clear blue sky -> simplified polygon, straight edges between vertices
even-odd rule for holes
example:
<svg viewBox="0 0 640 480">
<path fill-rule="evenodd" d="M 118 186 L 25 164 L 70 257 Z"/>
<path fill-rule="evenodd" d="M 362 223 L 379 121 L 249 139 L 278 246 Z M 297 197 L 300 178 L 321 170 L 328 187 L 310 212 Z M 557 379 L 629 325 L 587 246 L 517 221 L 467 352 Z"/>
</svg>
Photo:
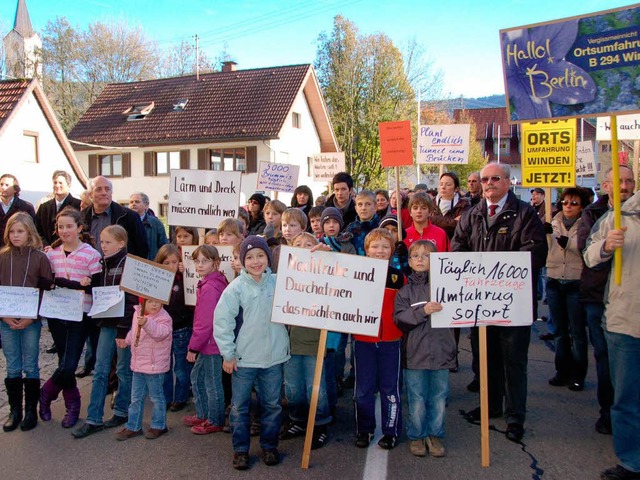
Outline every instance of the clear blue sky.
<svg viewBox="0 0 640 480">
<path fill-rule="evenodd" d="M 424 46 L 435 67 L 444 73 L 444 95 L 473 97 L 504 93 L 498 34 L 500 29 L 547 21 L 629 5 L 626 1 L 611 0 L 400 0 L 303 0 L 297 1 L 263 0 L 26 0 L 34 28 L 38 31 L 57 16 L 67 17 L 71 24 L 83 28 L 95 21 L 124 20 L 133 26 L 141 26 L 148 36 L 163 46 L 199 35 L 202 47 L 213 59 L 227 42 L 229 52 L 238 62 L 240 69 L 314 62 L 317 38 L 322 31 L 331 31 L 333 16 L 340 14 L 353 21 L 362 33 L 384 32 L 400 47 L 413 37 Z M 13 26 L 17 0 L 0 0 L 0 20 L 5 31 Z"/>
</svg>

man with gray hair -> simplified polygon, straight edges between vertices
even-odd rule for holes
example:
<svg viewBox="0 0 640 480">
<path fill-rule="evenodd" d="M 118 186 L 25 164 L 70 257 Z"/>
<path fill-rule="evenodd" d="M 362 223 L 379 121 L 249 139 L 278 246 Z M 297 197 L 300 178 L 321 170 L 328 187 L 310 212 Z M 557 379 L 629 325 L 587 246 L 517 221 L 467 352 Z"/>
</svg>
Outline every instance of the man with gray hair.
<svg viewBox="0 0 640 480">
<path fill-rule="evenodd" d="M 130 196 L 129 203 L 129 208 L 139 215 L 145 230 L 147 239 L 148 251 L 147 259 L 154 260 L 160 247 L 168 243 L 165 228 L 161 221 L 149 213 L 149 199 L 148 195 L 142 192 L 135 192 Z"/>
<path fill-rule="evenodd" d="M 471 206 L 475 206 L 482 198 L 482 190 L 480 180 L 480 172 L 472 172 L 468 177 L 467 189 L 467 193 L 462 197 L 469 199 Z"/>
<path fill-rule="evenodd" d="M 80 200 L 71 195 L 70 190 L 72 179 L 71 175 L 67 172 L 63 170 L 55 170 L 52 175 L 53 187 L 53 198 L 41 204 L 36 214 L 36 226 L 45 246 L 51 245 L 58 237 L 55 228 L 55 224 L 57 213 L 67 206 L 80 210 Z"/>
</svg>

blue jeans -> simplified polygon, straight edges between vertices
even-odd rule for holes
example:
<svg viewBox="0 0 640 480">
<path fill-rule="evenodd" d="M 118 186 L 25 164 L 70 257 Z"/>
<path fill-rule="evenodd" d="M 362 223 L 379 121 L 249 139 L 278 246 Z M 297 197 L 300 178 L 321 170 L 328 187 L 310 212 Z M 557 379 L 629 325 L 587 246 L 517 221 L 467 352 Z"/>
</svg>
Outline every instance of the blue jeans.
<svg viewBox="0 0 640 480">
<path fill-rule="evenodd" d="M 35 321 L 26 328 L 19 330 L 12 330 L 7 324 L 0 320 L 0 332 L 2 339 L 2 349 L 4 353 L 6 361 L 6 374 L 7 378 L 22 378 L 23 371 L 27 379 L 39 379 L 39 365 L 38 361 L 39 349 L 39 343 L 41 331 L 41 321 Z"/>
<path fill-rule="evenodd" d="M 122 349 L 117 347 L 115 341 L 117 332 L 116 328 L 102 327 L 100 333 L 96 353 L 96 362 L 87 417 L 87 423 L 97 425 L 103 425 L 104 406 L 113 355 L 117 353 L 117 363 L 116 370 L 118 378 L 118 391 L 115 402 L 114 414 L 121 417 L 127 417 L 129 406 L 131 402 L 131 389 L 132 373 L 130 367 L 131 352 L 129 347 Z"/>
<path fill-rule="evenodd" d="M 149 374 L 133 372 L 132 376 L 131 397 L 131 403 L 128 410 L 128 420 L 126 424 L 126 428 L 132 431 L 139 431 L 142 427 L 142 423 L 145 399 L 148 392 L 153 405 L 151 420 L 150 424 L 151 428 L 162 430 L 166 428 L 166 403 L 163 390 L 164 373 L 154 374 Z"/>
<path fill-rule="evenodd" d="M 199 354 L 191 372 L 191 382 L 193 386 L 195 408 L 197 417 L 208 421 L 213 425 L 224 427 L 225 417 L 224 395 L 222 383 L 222 357 L 219 355 L 211 355 Z"/>
<path fill-rule="evenodd" d="M 593 347 L 596 366 L 597 380 L 597 396 L 601 415 L 609 416 L 611 407 L 614 400 L 614 393 L 610 374 L 608 349 L 603 326 L 604 303 L 583 303 L 583 309 L 588 327 L 590 340 Z"/>
<path fill-rule="evenodd" d="M 335 409 L 338 401 L 337 382 L 335 360 L 335 350 L 328 349 L 325 356 L 323 369 L 324 373 L 327 397 L 329 409 L 332 415 L 335 413 Z"/>
<path fill-rule="evenodd" d="M 586 376 L 588 364 L 588 343 L 585 320 L 582 308 L 579 302 L 580 280 L 570 281 L 560 281 L 549 277 L 547 284 L 547 297 L 550 311 L 556 325 L 555 340 L 556 349 L 555 356 L 555 364 L 557 375 L 567 380 L 583 383 Z"/>
<path fill-rule="evenodd" d="M 376 428 L 375 409 L 375 393 L 380 391 L 381 415 L 381 428 L 384 435 L 400 436 L 402 425 L 402 414 L 400 384 L 401 380 L 400 347 L 400 340 L 394 341 L 384 341 L 373 343 L 355 340 L 354 347 L 355 386 L 354 391 L 357 433 L 374 433 Z"/>
<path fill-rule="evenodd" d="M 188 346 L 192 333 L 192 329 L 187 327 L 173 331 L 172 336 L 171 369 L 165 374 L 164 387 L 164 392 L 167 403 L 178 402 L 187 402 L 189 397 L 189 391 L 191 384 L 190 377 L 193 364 L 187 361 Z M 174 389 L 174 373 L 175 375 L 175 392 Z"/>
<path fill-rule="evenodd" d="M 82 322 L 74 322 L 49 318 L 48 325 L 57 350 L 58 360 L 58 366 L 51 377 L 53 382 L 64 389 L 72 388 L 76 386 L 76 381 L 75 372 L 82 354 L 83 347 L 85 336 L 85 328 Z"/>
<path fill-rule="evenodd" d="M 337 377 L 341 379 L 346 378 L 353 377 L 354 373 L 353 364 L 354 366 L 353 339 L 350 334 L 345 333 L 341 333 L 340 341 L 336 349 L 335 356 L 335 360 Z M 346 349 L 349 344 L 351 348 L 350 363 L 349 371 L 345 376 L 346 356 Z"/>
<path fill-rule="evenodd" d="M 449 371 L 445 369 L 441 370 L 429 370 L 403 369 L 404 385 L 408 401 L 407 432 L 409 440 L 417 440 L 432 436 L 443 438 L 445 433 L 445 420 L 446 402 L 449 390 Z"/>
<path fill-rule="evenodd" d="M 251 401 L 251 393 L 254 382 L 257 381 L 258 385 L 257 391 L 261 410 L 261 422 L 260 445 L 262 449 L 272 449 L 278 447 L 278 436 L 281 425 L 281 418 L 282 408 L 280 402 L 280 395 L 283 378 L 283 364 L 279 364 L 266 368 L 256 368 L 240 367 L 232 376 L 232 400 L 230 418 L 233 448 L 235 453 L 248 453 L 250 445 L 250 420 L 249 409 Z"/>
<path fill-rule="evenodd" d="M 287 399 L 288 403 L 289 416 L 291 420 L 299 424 L 306 425 L 308 419 L 309 407 L 311 400 L 316 362 L 317 356 L 299 355 L 291 355 L 290 359 L 284 366 L 285 395 Z M 331 422 L 331 418 L 327 397 L 327 392 L 325 380 L 326 376 L 323 368 L 319 391 L 316 415 L 315 420 L 315 425 L 325 425 Z"/>
<path fill-rule="evenodd" d="M 640 401 L 640 368 L 640 339 L 632 336 L 606 331 L 606 338 L 608 346 L 610 370 L 615 393 L 615 399 L 611 410 L 614 450 L 621 466 L 634 472 L 640 472 Z M 638 312 L 628 312 L 637 320 Z"/>
</svg>

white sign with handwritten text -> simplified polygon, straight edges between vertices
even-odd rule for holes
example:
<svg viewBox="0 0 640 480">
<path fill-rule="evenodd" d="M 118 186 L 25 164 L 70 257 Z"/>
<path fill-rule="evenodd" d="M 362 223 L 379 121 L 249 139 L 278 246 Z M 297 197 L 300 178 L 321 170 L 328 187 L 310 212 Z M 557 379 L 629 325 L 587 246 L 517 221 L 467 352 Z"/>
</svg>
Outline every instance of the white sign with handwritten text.
<svg viewBox="0 0 640 480">
<path fill-rule="evenodd" d="M 164 304 L 168 304 L 170 299 L 175 273 L 168 268 L 154 262 L 129 254 L 124 267 L 121 279 L 120 288 L 125 291 L 148 299 L 154 299 Z"/>
<path fill-rule="evenodd" d="M 28 318 L 33 319 L 37 318 L 39 301 L 39 289 L 36 288 L 22 287 L 0 286 L 0 317 L 17 318 Z"/>
<path fill-rule="evenodd" d="M 452 124 L 450 125 L 420 125 L 418 132 L 418 144 L 417 163 L 422 164 L 468 164 L 469 148 L 470 124 Z"/>
<path fill-rule="evenodd" d="M 257 184 L 257 190 L 270 190 L 282 192 L 292 193 L 298 185 L 299 166 L 295 165 L 273 163 L 261 160 L 258 173 Z"/>
<path fill-rule="evenodd" d="M 334 175 L 345 170 L 345 152 L 334 152 L 332 153 L 327 153 L 317 154 L 313 156 L 313 181 L 330 183 Z"/>
<path fill-rule="evenodd" d="M 184 267 L 184 274 L 183 278 L 185 301 L 185 305 L 195 306 L 196 302 L 196 294 L 198 281 L 202 278 L 197 272 L 195 264 L 192 257 L 193 251 L 199 246 L 182 246 L 182 260 Z M 229 283 L 235 278 L 235 273 L 232 268 L 233 253 L 233 247 L 226 245 L 214 245 L 220 256 L 220 265 L 219 270 L 226 278 Z"/>
<path fill-rule="evenodd" d="M 85 296 L 84 291 L 65 288 L 58 288 L 48 291 L 44 291 L 40 308 L 39 313 L 42 317 L 64 320 L 78 322 L 82 321 L 83 317 L 83 305 Z"/>
<path fill-rule="evenodd" d="M 124 304 L 125 294 L 117 284 L 113 286 L 95 287 L 92 288 L 92 304 L 91 309 L 87 314 L 93 318 L 116 318 L 124 316 Z"/>
</svg>

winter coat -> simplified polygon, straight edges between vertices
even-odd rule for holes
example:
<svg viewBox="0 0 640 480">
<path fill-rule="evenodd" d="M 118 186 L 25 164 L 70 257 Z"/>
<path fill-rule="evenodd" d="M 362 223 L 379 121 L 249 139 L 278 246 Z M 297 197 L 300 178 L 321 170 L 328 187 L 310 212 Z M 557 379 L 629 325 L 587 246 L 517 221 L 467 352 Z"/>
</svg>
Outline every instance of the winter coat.
<svg viewBox="0 0 640 480">
<path fill-rule="evenodd" d="M 428 225 L 419 233 L 415 227 L 415 225 L 408 228 L 406 232 L 406 238 L 403 240 L 408 250 L 412 243 L 418 240 L 429 240 L 435 244 L 438 252 L 445 252 L 450 251 L 450 241 L 445 231 L 441 228 L 436 226 L 429 221 Z"/>
<path fill-rule="evenodd" d="M 36 214 L 36 226 L 45 246 L 52 244 L 59 236 L 55 233 L 55 224 L 57 213 L 68 206 L 80 210 L 81 201 L 70 194 L 69 193 L 62 203 L 58 211 L 55 198 L 43 203 L 40 205 Z"/>
<path fill-rule="evenodd" d="M 580 289 L 580 301 L 583 303 L 603 303 L 605 287 L 608 280 L 610 268 L 610 263 L 599 264 L 596 268 L 590 268 L 585 265 L 582 271 Z M 577 246 L 579 251 L 583 252 L 585 248 L 593 226 L 599 218 L 609 211 L 609 197 L 606 195 L 601 195 L 596 202 L 588 206 L 583 210 L 577 236 Z"/>
<path fill-rule="evenodd" d="M 568 231 L 563 222 L 564 216 L 562 212 L 558 212 L 552 220 L 553 236 L 547 259 L 547 277 L 558 280 L 579 280 L 580 278 L 583 266 L 583 261 L 581 253 L 578 249 L 577 240 L 579 225 L 582 221 L 579 217 Z M 560 237 L 568 237 L 567 245 L 564 248 L 557 242 Z"/>
<path fill-rule="evenodd" d="M 214 334 L 215 340 L 225 361 L 236 359 L 238 367 L 259 368 L 266 368 L 285 362 L 290 358 L 289 349 L 289 339 L 285 325 L 271 322 L 271 309 L 275 290 L 276 278 L 268 267 L 258 283 L 243 269 L 239 276 L 229 284 L 223 293 L 216 307 L 214 315 Z M 243 312 L 243 323 L 235 339 L 236 319 L 241 307 Z"/>
<path fill-rule="evenodd" d="M 358 255 L 364 256 L 366 254 L 364 248 L 365 238 L 368 233 L 379 226 L 380 220 L 374 213 L 373 218 L 367 221 L 362 221 L 358 219 L 348 225 L 344 230 L 352 235 L 351 241 Z"/>
<path fill-rule="evenodd" d="M 128 239 L 127 251 L 132 254 L 142 258 L 147 258 L 148 249 L 146 233 L 139 216 L 136 212 L 121 206 L 117 203 L 112 201 L 110 208 L 111 220 L 111 225 L 119 224 L 127 231 Z M 86 231 L 90 233 L 93 214 L 93 207 L 89 206 L 82 211 L 82 215 L 85 225 Z M 99 238 L 95 240 L 99 242 Z"/>
<path fill-rule="evenodd" d="M 640 281 L 640 228 L 640 192 L 637 192 L 621 206 L 622 226 L 628 228 L 624 236 L 625 240 L 622 249 L 622 281 L 620 286 L 612 280 L 613 268 L 605 291 L 605 324 L 608 331 L 640 338 L 640 323 L 638 317 L 640 310 L 640 297 L 637 292 Z M 598 220 L 587 243 L 584 259 L 587 266 L 593 268 L 600 264 L 610 262 L 613 257 L 613 252 L 607 253 L 603 249 L 607 233 L 613 229 L 613 212 L 612 210 Z"/>
<path fill-rule="evenodd" d="M 165 309 L 171 317 L 173 322 L 173 331 L 179 330 L 185 328 L 191 328 L 193 325 L 194 311 L 194 307 L 185 305 L 184 284 L 184 278 L 182 273 L 176 271 L 176 273 L 170 297 L 169 304 L 164 306 Z"/>
<path fill-rule="evenodd" d="M 470 201 L 456 193 L 453 200 L 454 205 L 445 215 L 438 209 L 437 214 L 433 215 L 429 218 L 430 222 L 446 231 L 449 240 L 453 237 L 457 223 L 456 218 L 460 217 L 463 213 L 471 208 Z"/>
<path fill-rule="evenodd" d="M 325 201 L 325 207 L 334 207 L 340 210 L 342 214 L 343 218 L 343 226 L 342 231 L 344 231 L 348 225 L 357 219 L 357 213 L 355 209 L 355 203 L 353 199 L 350 199 L 348 203 L 344 208 L 340 208 L 335 202 L 335 194 L 331 194 Z"/>
<path fill-rule="evenodd" d="M 143 327 L 141 327 L 139 341 L 137 346 L 135 346 L 135 341 L 138 329 L 137 318 L 140 313 L 140 305 L 136 305 L 132 329 L 128 333 L 125 340 L 131 349 L 131 371 L 146 374 L 159 374 L 168 372 L 170 369 L 170 364 L 172 341 L 172 335 L 171 318 L 167 312 L 162 308 L 155 315 L 147 315 L 147 321 Z"/>
<path fill-rule="evenodd" d="M 408 284 L 401 288 L 396 297 L 395 303 L 394 320 L 399 329 L 404 332 L 402 347 L 403 366 L 410 369 L 435 370 L 449 369 L 456 367 L 456 356 L 457 350 L 453 330 L 444 328 L 431 328 L 431 316 L 424 312 L 424 302 L 430 301 L 430 293 L 428 272 L 413 272 L 408 279 Z M 420 305 L 411 306 L 417 303 Z"/>
<path fill-rule="evenodd" d="M 228 283 L 225 276 L 220 271 L 214 271 L 207 275 L 198 282 L 197 289 L 196 304 L 194 313 L 193 332 L 189 344 L 189 351 L 209 355 L 221 354 L 214 338 L 214 311 Z"/>
<path fill-rule="evenodd" d="M 42 251 L 29 247 L 17 248 L 13 247 L 3 251 L 0 255 L 0 286 L 6 286 L 36 288 L 50 290 L 54 278 L 50 263 L 46 255 Z M 27 264 L 29 268 L 27 272 Z"/>
<path fill-rule="evenodd" d="M 543 224 L 537 216 L 533 208 L 525 202 L 519 200 L 510 190 L 504 207 L 498 214 L 494 224 L 489 228 L 487 218 L 488 207 L 486 199 L 481 200 L 477 205 L 464 213 L 456 228 L 452 243 L 452 251 L 490 252 L 495 251 L 531 251 L 532 268 L 534 272 L 545 266 L 548 248 Z"/>
<path fill-rule="evenodd" d="M 142 221 L 143 226 L 146 234 L 148 249 L 147 259 L 153 261 L 155 258 L 160 247 L 168 243 L 165 228 L 162 222 L 155 217 L 150 215 L 147 213 Z"/>
<path fill-rule="evenodd" d="M 4 246 L 4 234 L 9 218 L 18 212 L 25 212 L 31 216 L 35 224 L 37 224 L 36 215 L 32 204 L 19 198 L 19 197 L 15 195 L 12 203 L 6 215 L 3 208 L 0 208 L 0 247 Z"/>
</svg>

